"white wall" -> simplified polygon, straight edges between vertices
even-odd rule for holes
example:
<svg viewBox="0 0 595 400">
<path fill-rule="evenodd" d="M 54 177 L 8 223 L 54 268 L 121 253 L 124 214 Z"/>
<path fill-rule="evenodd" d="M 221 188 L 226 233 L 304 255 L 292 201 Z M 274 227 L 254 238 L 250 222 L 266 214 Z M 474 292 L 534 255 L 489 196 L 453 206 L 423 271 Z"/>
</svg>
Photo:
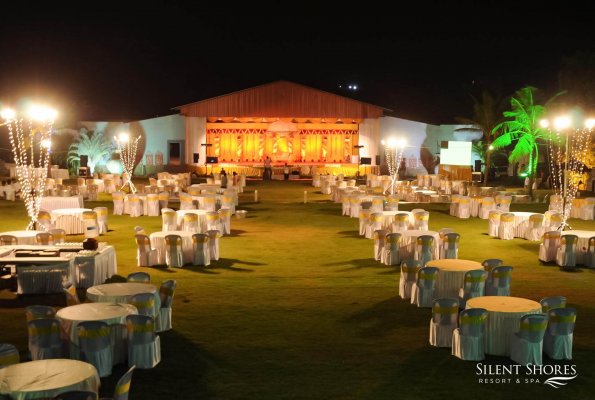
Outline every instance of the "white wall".
<svg viewBox="0 0 595 400">
<path fill-rule="evenodd" d="M 185 129 L 186 151 L 186 165 L 204 165 L 206 162 L 206 147 L 201 145 L 207 142 L 206 135 L 206 118 L 202 117 L 185 117 Z M 193 153 L 199 153 L 199 163 L 193 163 Z"/>
<path fill-rule="evenodd" d="M 130 133 L 136 136 L 137 134 L 144 135 L 146 139 L 143 157 L 143 163 L 146 161 L 145 154 L 150 151 L 154 154 L 158 151 L 162 152 L 164 156 L 164 165 L 169 164 L 169 156 L 168 141 L 185 141 L 185 127 L 184 116 L 178 115 L 172 115 L 161 117 L 138 121 L 129 123 L 129 129 Z"/>
<path fill-rule="evenodd" d="M 365 146 L 359 150 L 360 157 L 370 157 L 372 160 L 372 165 L 376 165 L 375 164 L 376 155 L 378 155 L 379 143 L 379 119 L 366 119 L 361 123 L 359 125 L 359 145 Z"/>
</svg>

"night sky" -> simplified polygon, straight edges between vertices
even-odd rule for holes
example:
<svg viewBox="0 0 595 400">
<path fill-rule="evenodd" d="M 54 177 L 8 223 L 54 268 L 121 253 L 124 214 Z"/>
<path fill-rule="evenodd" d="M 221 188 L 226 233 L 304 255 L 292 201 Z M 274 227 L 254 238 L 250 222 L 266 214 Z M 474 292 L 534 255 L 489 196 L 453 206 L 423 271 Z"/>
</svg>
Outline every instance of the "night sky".
<svg viewBox="0 0 595 400">
<path fill-rule="evenodd" d="M 51 105 L 67 120 L 130 121 L 174 113 L 171 107 L 282 79 L 341 94 L 394 110 L 393 116 L 432 123 L 453 123 L 456 116 L 472 116 L 472 102 L 468 94 L 487 87 L 509 94 L 528 83 L 553 93 L 557 88 L 557 78 L 562 56 L 594 48 L 593 10 L 564 3 L 557 9 L 543 7 L 524 10 L 515 5 L 489 9 L 479 2 L 470 9 L 436 8 L 429 3 L 415 9 L 404 8 L 400 3 L 361 3 L 360 9 L 353 9 L 348 3 L 325 9 L 317 3 L 286 3 L 285 10 L 273 5 L 253 5 L 245 10 L 221 1 L 216 8 L 205 7 L 202 2 L 182 3 L 135 2 L 134 8 L 122 2 L 91 9 L 87 2 L 79 2 L 71 7 L 60 9 L 55 2 L 44 9 L 13 9 L 3 4 L 0 34 L 0 102 L 13 107 L 24 98 Z M 357 91 L 341 90 L 351 84 L 359 86 Z"/>
</svg>

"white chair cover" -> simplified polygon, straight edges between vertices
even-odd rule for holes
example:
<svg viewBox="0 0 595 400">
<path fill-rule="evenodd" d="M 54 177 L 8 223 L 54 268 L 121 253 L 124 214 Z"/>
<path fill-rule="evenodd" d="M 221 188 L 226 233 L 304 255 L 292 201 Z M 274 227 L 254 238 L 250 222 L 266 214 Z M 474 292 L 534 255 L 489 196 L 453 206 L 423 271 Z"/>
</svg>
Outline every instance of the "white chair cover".
<svg viewBox="0 0 595 400">
<path fill-rule="evenodd" d="M 482 361 L 485 357 L 485 328 L 488 314 L 486 309 L 477 308 L 462 311 L 459 316 L 459 327 L 453 331 L 452 342 L 452 354 L 462 360 L 475 361 Z"/>
<path fill-rule="evenodd" d="M 457 216 L 458 214 L 458 210 L 459 200 L 461 196 L 462 195 L 457 194 L 453 194 L 451 197 L 450 211 L 450 215 L 453 216 Z"/>
<path fill-rule="evenodd" d="M 156 194 L 147 194 L 146 196 L 147 208 L 147 215 L 150 216 L 159 216 L 161 207 L 159 197 L 160 199 L 160 195 Z"/>
<path fill-rule="evenodd" d="M 167 208 L 169 203 L 170 193 L 166 191 L 165 191 L 158 193 L 159 208 Z"/>
<path fill-rule="evenodd" d="M 407 260 L 402 262 L 401 266 L 401 270 L 399 286 L 399 294 L 401 298 L 406 299 L 411 299 L 412 289 L 416 282 L 418 272 L 421 268 L 421 262 L 417 260 Z"/>
<path fill-rule="evenodd" d="M 560 244 L 557 250 L 556 261 L 557 265 L 565 267 L 576 267 L 576 251 L 578 244 L 578 237 L 575 235 L 565 235 L 561 237 Z"/>
<path fill-rule="evenodd" d="M 78 341 L 80 348 L 80 359 L 94 366 L 100 377 L 106 377 L 111 375 L 113 362 L 112 359 L 112 350 L 110 342 L 110 327 L 105 321 L 80 321 L 77 326 Z"/>
<path fill-rule="evenodd" d="M 115 192 L 113 193 L 112 194 L 112 198 L 114 206 L 113 209 L 113 214 L 116 215 L 121 215 L 123 214 L 124 206 L 124 198 L 125 194 L 122 192 Z"/>
<path fill-rule="evenodd" d="M 228 208 L 223 207 L 219 210 L 220 224 L 223 230 L 222 234 L 229 234 L 231 233 L 230 226 L 230 222 L 232 213 L 230 209 Z"/>
<path fill-rule="evenodd" d="M 543 235 L 544 229 L 544 215 L 540 214 L 534 214 L 530 216 L 528 226 L 525 232 L 526 239 L 532 241 L 540 241 Z"/>
<path fill-rule="evenodd" d="M 359 212 L 359 234 L 361 235 L 365 235 L 366 233 L 367 226 L 369 223 L 369 219 L 371 214 L 370 210 L 362 210 L 360 211 Z"/>
<path fill-rule="evenodd" d="M 100 235 L 108 232 L 108 208 L 106 207 L 96 207 L 92 210 L 97 214 L 97 221 Z"/>
<path fill-rule="evenodd" d="M 194 256 L 193 265 L 204 266 L 210 265 L 210 254 L 209 239 L 209 235 L 197 233 L 192 236 L 193 246 L 193 252 Z"/>
<path fill-rule="evenodd" d="M 543 347 L 545 353 L 551 358 L 557 360 L 572 360 L 572 355 L 573 333 L 575 327 L 576 317 L 577 313 L 575 309 L 569 308 L 556 308 L 548 310 L 548 325 L 544 336 Z"/>
<path fill-rule="evenodd" d="M 341 199 L 342 205 L 342 215 L 345 216 L 345 215 L 350 216 L 350 197 L 348 196 L 343 196 L 342 201 Z"/>
<path fill-rule="evenodd" d="M 419 307 L 425 307 L 427 308 L 432 307 L 432 304 L 434 297 L 436 281 L 439 273 L 439 269 L 432 267 L 423 267 L 418 271 L 417 278 L 411 289 L 411 303 L 416 305 Z"/>
<path fill-rule="evenodd" d="M 60 336 L 60 321 L 54 318 L 46 318 L 42 319 L 35 319 L 28 322 L 27 324 L 29 336 L 29 355 L 32 361 L 52 359 L 58 359 L 62 358 L 62 344 Z"/>
<path fill-rule="evenodd" d="M 469 218 L 470 216 L 470 211 L 471 201 L 470 197 L 466 196 L 460 196 L 459 198 L 456 216 L 459 218 Z"/>
<path fill-rule="evenodd" d="M 20 358 L 18 350 L 16 347 L 10 344 L 0 344 L 0 370 L 11 365 L 20 364 Z"/>
<path fill-rule="evenodd" d="M 505 212 L 509 212 L 510 208 L 510 205 L 512 201 L 512 197 L 510 196 L 500 196 L 500 198 L 497 202 L 497 209 L 502 211 Z"/>
<path fill-rule="evenodd" d="M 161 305 L 159 315 L 156 321 L 157 323 L 157 331 L 160 332 L 166 331 L 172 329 L 172 324 L 171 320 L 172 314 L 172 304 L 175 291 L 177 287 L 177 282 L 174 280 L 166 280 L 161 284 L 159 293 L 161 302 Z"/>
<path fill-rule="evenodd" d="M 489 212 L 496 209 L 496 204 L 493 197 L 484 197 L 481 201 L 481 206 L 479 212 L 479 218 L 484 219 L 488 219 L 489 217 Z"/>
<path fill-rule="evenodd" d="M 498 230 L 498 237 L 503 240 L 510 240 L 514 239 L 515 225 L 515 218 L 514 214 L 510 213 L 504 213 L 500 215 L 500 222 Z"/>
<path fill-rule="evenodd" d="M 430 216 L 429 212 L 425 211 L 416 211 L 418 212 L 414 212 L 414 226 L 416 230 L 428 230 L 429 216 Z"/>
<path fill-rule="evenodd" d="M 383 218 L 383 214 L 381 213 L 376 213 L 372 212 L 370 215 L 368 224 L 366 227 L 366 231 L 365 236 L 369 239 L 373 239 L 373 233 L 377 230 L 382 229 Z"/>
<path fill-rule="evenodd" d="M 543 339 L 547 326 L 548 316 L 544 314 L 532 314 L 521 317 L 520 324 L 520 331 L 513 334 L 511 344 L 511 359 L 524 367 L 529 364 L 536 365 L 542 365 L 542 359 Z"/>
<path fill-rule="evenodd" d="M 128 315 L 126 319 L 128 334 L 128 362 L 129 366 L 134 366 L 140 369 L 150 369 L 156 366 L 161 360 L 160 338 L 156 334 L 156 326 L 154 317 L 140 315 Z"/>
<path fill-rule="evenodd" d="M 422 235 L 417 237 L 416 242 L 414 258 L 421 261 L 423 267 L 425 267 L 426 263 L 434 259 L 434 253 L 433 249 L 434 245 L 434 237 L 429 235 Z"/>
<path fill-rule="evenodd" d="M 221 236 L 220 231 L 216 229 L 212 229 L 214 230 L 207 230 L 206 234 L 209 236 L 209 241 L 210 259 L 213 260 L 218 260 L 219 258 L 219 239 Z"/>
<path fill-rule="evenodd" d="M 437 347 L 452 347 L 452 343 L 453 331 L 457 328 L 457 324 L 459 308 L 459 303 L 457 299 L 442 298 L 434 300 L 432 304 L 432 317 L 430 325 L 430 336 L 429 340 L 431 345 Z"/>
<path fill-rule="evenodd" d="M 492 268 L 489 274 L 489 279 L 486 279 L 486 286 L 485 292 L 487 296 L 510 296 L 510 287 L 513 270 L 513 267 L 507 266 L 500 266 Z"/>
<path fill-rule="evenodd" d="M 374 258 L 376 261 L 380 261 L 382 257 L 382 253 L 384 249 L 386 239 L 386 235 L 390 232 L 389 231 L 384 229 L 380 229 L 375 231 L 373 236 L 374 242 Z"/>
<path fill-rule="evenodd" d="M 88 200 L 91 201 L 97 201 L 98 199 L 99 186 L 94 184 L 87 185 L 87 190 Z"/>
<path fill-rule="evenodd" d="M 166 257 L 166 263 L 169 267 L 178 268 L 183 267 L 184 263 L 184 255 L 182 247 L 183 241 L 181 236 L 177 235 L 168 235 L 165 237 Z"/>
<path fill-rule="evenodd" d="M 157 249 L 151 249 L 151 243 L 149 237 L 143 234 L 136 234 L 135 238 L 137 246 L 137 265 L 140 267 L 149 267 L 158 264 L 158 253 Z"/>
<path fill-rule="evenodd" d="M 585 199 L 585 202 L 581 205 L 580 212 L 580 218 L 584 220 L 593 220 L 594 218 L 595 198 L 593 197 L 589 197 Z"/>
<path fill-rule="evenodd" d="M 492 210 L 489 212 L 488 225 L 488 235 L 494 237 L 498 237 L 499 233 L 500 221 L 501 214 L 504 213 L 500 210 Z"/>
<path fill-rule="evenodd" d="M 168 210 L 170 211 L 162 211 L 162 231 L 173 231 L 177 230 L 177 218 L 176 213 L 172 210 Z"/>
<path fill-rule="evenodd" d="M 139 196 L 135 194 L 127 194 L 126 197 L 129 203 L 130 217 L 138 217 L 142 216 L 142 209 L 140 201 Z"/>
<path fill-rule="evenodd" d="M 381 262 L 389 266 L 396 265 L 400 264 L 400 244 L 402 240 L 402 237 L 400 233 L 388 233 L 386 236 L 384 248 L 381 251 Z"/>
<path fill-rule="evenodd" d="M 550 198 L 549 210 L 560 212 L 562 211 L 563 203 L 563 197 L 560 195 L 551 195 Z"/>
</svg>

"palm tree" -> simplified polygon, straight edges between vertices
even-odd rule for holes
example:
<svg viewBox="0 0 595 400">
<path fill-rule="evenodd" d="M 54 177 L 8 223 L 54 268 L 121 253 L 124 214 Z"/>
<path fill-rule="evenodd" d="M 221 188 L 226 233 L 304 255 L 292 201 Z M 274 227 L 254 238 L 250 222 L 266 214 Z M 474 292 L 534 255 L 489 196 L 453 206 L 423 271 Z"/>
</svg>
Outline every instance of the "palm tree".
<svg viewBox="0 0 595 400">
<path fill-rule="evenodd" d="M 100 131 L 96 132 L 91 131 L 88 133 L 84 131 L 80 131 L 80 136 L 75 143 L 71 143 L 68 155 L 68 163 L 73 166 L 80 165 L 80 156 L 84 155 L 88 156 L 88 165 L 92 174 L 96 165 L 107 155 L 111 155 L 114 150 L 114 147 L 110 140 Z"/>
<path fill-rule="evenodd" d="M 556 98 L 565 92 L 558 93 L 553 97 L 546 101 L 544 105 L 536 104 L 543 99 L 543 94 L 535 87 L 527 86 L 516 92 L 510 100 L 512 110 L 504 112 L 504 116 L 513 119 L 501 123 L 496 126 L 493 131 L 495 132 L 502 129 L 502 134 L 492 143 L 495 149 L 506 147 L 516 140 L 516 144 L 509 158 L 509 162 L 515 163 L 523 157 L 529 155 L 529 161 L 527 169 L 527 173 L 529 177 L 529 188 L 531 196 L 532 194 L 532 188 L 538 160 L 538 141 L 548 130 L 540 125 L 540 121 L 546 116 L 548 107 L 552 105 Z"/>
<path fill-rule="evenodd" d="M 472 118 L 458 117 L 455 119 L 461 124 L 466 125 L 466 127 L 454 129 L 455 131 L 480 132 L 483 136 L 482 140 L 488 150 L 491 143 L 491 136 L 497 133 L 495 127 L 502 123 L 504 119 L 503 113 L 506 108 L 507 99 L 497 96 L 495 97 L 492 93 L 487 90 L 482 90 L 482 102 L 478 101 L 474 96 L 470 95 L 474 102 L 474 112 Z M 488 178 L 488 173 L 490 164 L 491 152 L 487 150 L 485 159 L 481 158 L 486 166 L 484 180 L 484 186 L 487 186 Z"/>
<path fill-rule="evenodd" d="M 479 157 L 486 167 L 486 168 L 494 166 L 494 161 L 493 161 L 496 156 L 503 155 L 506 153 L 500 149 L 494 149 L 490 150 L 488 144 L 481 141 L 479 141 L 475 144 L 472 144 L 472 151 Z"/>
</svg>

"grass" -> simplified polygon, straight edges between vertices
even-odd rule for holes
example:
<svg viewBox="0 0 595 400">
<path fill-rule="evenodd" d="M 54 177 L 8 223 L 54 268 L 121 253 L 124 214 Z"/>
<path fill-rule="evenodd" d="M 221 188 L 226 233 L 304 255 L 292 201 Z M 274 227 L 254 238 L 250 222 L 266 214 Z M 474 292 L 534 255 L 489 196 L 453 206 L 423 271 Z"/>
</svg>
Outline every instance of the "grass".
<svg viewBox="0 0 595 400">
<path fill-rule="evenodd" d="M 307 181 L 270 182 L 249 181 L 247 189 L 240 197 L 240 208 L 249 210 L 246 220 L 232 220 L 232 234 L 220 240 L 221 259 L 206 267 L 189 267 L 182 269 L 153 268 L 149 271 L 155 284 L 167 279 L 177 279 L 178 285 L 173 304 L 173 330 L 161 334 L 162 362 L 153 370 L 139 370 L 134 373 L 130 399 L 326 399 L 471 398 L 590 397 L 594 376 L 595 346 L 591 337 L 595 327 L 594 295 L 595 271 L 586 269 L 567 271 L 553 265 L 542 265 L 538 260 L 539 243 L 522 240 L 503 241 L 486 236 L 488 222 L 474 218 L 463 220 L 449 216 L 447 204 L 424 204 L 423 208 L 431 212 L 430 229 L 453 228 L 461 234 L 459 258 L 480 261 L 489 258 L 500 258 L 515 268 L 511 289 L 512 295 L 536 300 L 553 295 L 567 296 L 570 306 L 578 310 L 572 363 L 577 366 L 578 378 L 558 390 L 542 384 L 479 384 L 475 362 L 464 362 L 450 355 L 450 349 L 429 346 L 430 309 L 419 309 L 398 297 L 399 268 L 385 266 L 373 260 L 373 243 L 357 235 L 358 220 L 340 216 L 341 205 L 332 203 Z M 13 293 L 2 291 L 0 295 L 0 342 L 16 344 L 24 361 L 27 353 L 27 336 L 24 307 L 34 304 L 45 304 L 60 308 L 66 303 L 61 295 L 15 297 Z M 140 224 L 149 232 L 161 230 L 161 218 L 109 215 L 109 233 L 99 238 L 117 247 L 118 275 L 111 281 L 122 281 L 130 273 L 141 269 L 136 266 L 133 227 Z M 23 229 L 27 222 L 23 204 L 1 202 L 2 231 Z M 127 368 L 119 364 L 111 376 L 102 380 L 100 397 L 111 396 L 117 380 Z M 512 211 L 545 211 L 545 204 L 513 205 Z M 575 229 L 595 230 L 594 221 L 570 220 Z M 99 202 L 86 202 L 85 207 L 112 206 L 109 196 L 101 195 Z M 486 364 L 513 364 L 507 357 L 486 356 Z M 308 190 L 308 204 L 303 204 L 303 190 Z M 259 203 L 252 202 L 255 188 L 259 194 Z M 401 205 L 402 210 L 412 210 L 415 205 Z"/>
</svg>

